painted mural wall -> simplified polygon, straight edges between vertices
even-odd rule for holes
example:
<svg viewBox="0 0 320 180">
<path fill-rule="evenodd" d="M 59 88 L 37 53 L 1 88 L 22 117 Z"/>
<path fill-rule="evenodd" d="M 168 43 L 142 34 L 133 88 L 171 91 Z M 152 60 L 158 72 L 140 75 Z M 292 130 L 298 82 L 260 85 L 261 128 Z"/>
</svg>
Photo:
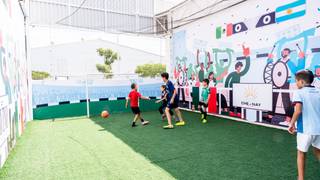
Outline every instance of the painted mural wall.
<svg viewBox="0 0 320 180">
<path fill-rule="evenodd" d="M 320 89 L 320 1 L 308 0 L 284 0 L 280 1 L 260 0 L 255 0 L 243 3 L 226 10 L 194 22 L 175 30 L 172 37 L 171 46 L 172 49 L 171 60 L 172 73 L 180 86 L 199 86 L 202 79 L 207 78 L 211 73 L 217 81 L 212 81 L 214 86 L 231 88 L 234 83 L 272 83 L 275 89 L 295 89 L 295 73 L 302 69 L 308 69 L 313 71 L 316 75 L 314 85 Z M 282 114 L 289 117 L 291 113 L 291 97 L 290 93 L 273 93 L 273 112 L 269 112 L 269 115 Z M 226 99 L 230 99 L 230 94 L 225 93 Z M 185 97 L 189 97 L 188 89 L 185 93 Z"/>
<path fill-rule="evenodd" d="M 30 100 L 31 100 L 30 94 L 29 63 L 26 57 L 24 19 L 22 12 L 17 1 L 11 0 L 1 0 L 0 3 L 0 166 L 2 166 L 9 153 L 10 149 L 12 149 L 18 136 L 20 136 L 24 129 L 27 121 L 32 119 L 31 114 Z"/>
</svg>

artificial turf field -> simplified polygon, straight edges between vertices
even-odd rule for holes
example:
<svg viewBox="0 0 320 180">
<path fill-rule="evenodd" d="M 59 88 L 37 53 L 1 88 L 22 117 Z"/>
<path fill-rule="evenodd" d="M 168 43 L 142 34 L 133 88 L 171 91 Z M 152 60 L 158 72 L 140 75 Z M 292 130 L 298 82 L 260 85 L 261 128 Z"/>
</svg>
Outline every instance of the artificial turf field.
<svg viewBox="0 0 320 180">
<path fill-rule="evenodd" d="M 177 127 L 172 130 L 164 130 L 160 127 L 165 124 L 161 121 L 158 112 L 143 112 L 144 119 L 152 121 L 149 126 L 132 128 L 129 125 L 133 115 L 126 113 L 112 115 L 108 119 L 94 118 L 84 118 L 64 119 L 53 121 L 35 121 L 28 123 L 26 130 L 11 153 L 5 165 L 0 171 L 0 179 L 10 179 L 14 180 L 27 179 L 126 179 L 198 179 L 254 179 L 273 179 L 286 179 L 291 180 L 296 179 L 296 160 L 295 137 L 290 135 L 285 131 L 252 125 L 213 117 L 209 117 L 207 125 L 199 122 L 199 114 L 187 112 L 182 112 L 188 124 L 183 127 Z M 306 179 L 315 180 L 320 180 L 320 165 L 310 152 L 307 162 Z"/>
</svg>

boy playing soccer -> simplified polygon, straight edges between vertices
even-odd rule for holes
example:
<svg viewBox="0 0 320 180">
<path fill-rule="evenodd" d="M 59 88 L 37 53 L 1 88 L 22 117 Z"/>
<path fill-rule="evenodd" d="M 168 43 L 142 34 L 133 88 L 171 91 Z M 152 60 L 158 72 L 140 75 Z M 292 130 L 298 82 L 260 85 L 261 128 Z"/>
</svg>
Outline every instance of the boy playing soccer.
<svg viewBox="0 0 320 180">
<path fill-rule="evenodd" d="M 139 108 L 139 101 L 140 97 L 142 99 L 150 100 L 150 98 L 142 96 L 137 90 L 138 88 L 137 84 L 133 83 L 132 85 L 131 83 L 131 89 L 132 89 L 128 96 L 128 98 L 126 102 L 126 109 L 128 106 L 128 102 L 130 99 L 130 106 L 133 113 L 135 115 L 132 123 L 132 127 L 137 127 L 136 122 L 139 118 L 142 124 L 142 125 L 146 125 L 150 122 L 149 121 L 145 121 L 141 116 L 141 112 Z"/>
<path fill-rule="evenodd" d="M 207 122 L 206 118 L 207 120 L 207 112 L 208 104 L 208 100 L 210 97 L 210 91 L 208 85 L 209 85 L 209 81 L 208 79 L 204 79 L 203 82 L 203 87 L 201 92 L 201 96 L 199 104 L 199 108 L 201 112 L 201 114 L 202 118 L 201 116 L 202 123 L 206 123 Z"/>
<path fill-rule="evenodd" d="M 185 125 L 185 122 L 183 121 L 181 113 L 178 107 L 179 98 L 176 90 L 173 83 L 169 80 L 169 74 L 165 72 L 166 73 L 162 73 L 161 76 L 166 86 L 167 94 L 167 106 L 165 110 L 166 115 L 167 117 L 168 125 L 163 127 L 165 129 L 172 129 L 175 127 L 172 125 L 170 111 L 173 108 L 179 120 L 180 121 L 176 123 L 177 126 L 181 126 Z"/>
<path fill-rule="evenodd" d="M 311 85 L 314 79 L 314 76 L 312 72 L 308 70 L 302 70 L 296 73 L 296 82 L 298 89 L 294 94 L 293 98 L 293 102 L 295 105 L 295 110 L 291 121 L 288 129 L 289 133 L 294 134 L 297 130 L 297 155 L 298 177 L 299 180 L 304 180 L 305 164 L 305 158 L 307 153 L 310 146 L 314 146 L 314 152 L 320 163 L 320 90 L 312 86 Z M 294 126 L 297 121 L 297 128 Z"/>
<path fill-rule="evenodd" d="M 168 102 L 167 101 L 167 96 L 166 85 L 162 85 L 160 86 L 161 94 L 161 99 L 155 102 L 158 103 L 162 102 L 162 105 L 158 108 L 160 109 L 158 109 L 162 117 L 162 119 L 163 121 L 166 116 L 164 113 L 164 111 L 167 106 Z M 173 115 L 173 113 L 171 109 L 169 112 L 172 117 Z"/>
</svg>

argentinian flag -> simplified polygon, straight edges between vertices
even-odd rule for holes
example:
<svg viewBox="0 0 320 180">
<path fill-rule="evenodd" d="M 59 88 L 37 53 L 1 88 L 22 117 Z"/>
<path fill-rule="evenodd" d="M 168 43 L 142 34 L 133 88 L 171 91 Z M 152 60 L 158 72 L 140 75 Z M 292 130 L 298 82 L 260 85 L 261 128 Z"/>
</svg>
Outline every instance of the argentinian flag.
<svg viewBox="0 0 320 180">
<path fill-rule="evenodd" d="M 280 5 L 277 9 L 276 7 L 276 22 L 281 22 L 296 18 L 300 17 L 305 15 L 306 11 L 306 0 L 295 0 L 297 1 L 281 6 Z"/>
</svg>

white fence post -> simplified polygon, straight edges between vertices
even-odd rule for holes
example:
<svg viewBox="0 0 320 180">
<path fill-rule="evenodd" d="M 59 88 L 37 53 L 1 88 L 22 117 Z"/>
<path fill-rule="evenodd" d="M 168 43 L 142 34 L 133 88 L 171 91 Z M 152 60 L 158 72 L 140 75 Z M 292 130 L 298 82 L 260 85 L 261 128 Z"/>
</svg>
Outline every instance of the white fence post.
<svg viewBox="0 0 320 180">
<path fill-rule="evenodd" d="M 88 81 L 88 75 L 86 75 L 86 81 L 85 79 L 86 83 L 86 100 L 87 114 L 88 119 L 90 117 L 90 113 L 89 100 L 89 96 Z"/>
<path fill-rule="evenodd" d="M 222 103 L 221 98 L 221 90 L 220 92 L 217 88 L 217 92 L 219 93 L 218 104 L 219 102 L 219 108 L 218 106 L 219 110 L 219 114 L 221 115 L 221 111 L 222 113 L 221 108 L 221 101 Z"/>
</svg>

